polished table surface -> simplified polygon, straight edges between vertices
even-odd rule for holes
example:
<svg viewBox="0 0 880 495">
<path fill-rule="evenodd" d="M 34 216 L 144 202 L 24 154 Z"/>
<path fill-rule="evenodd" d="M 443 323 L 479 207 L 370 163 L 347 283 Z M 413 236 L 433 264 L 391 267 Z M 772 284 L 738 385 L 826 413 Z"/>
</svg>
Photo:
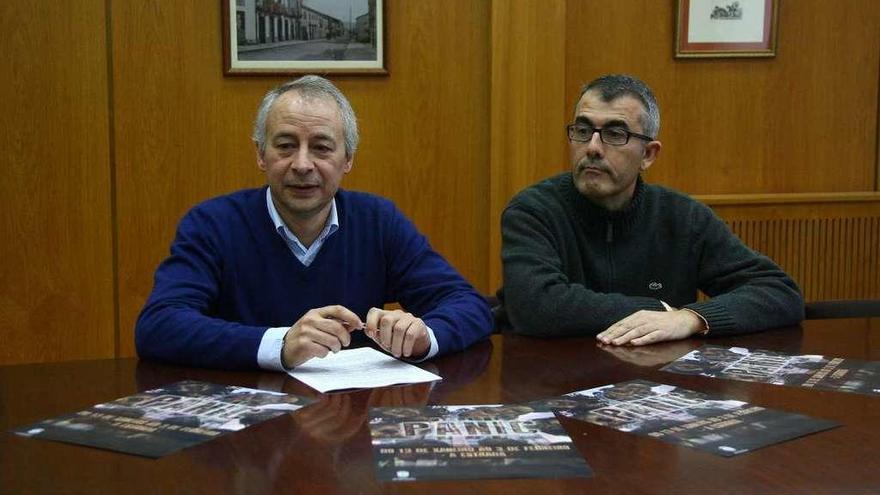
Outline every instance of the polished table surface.
<svg viewBox="0 0 880 495">
<path fill-rule="evenodd" d="M 654 494 L 677 493 L 807 494 L 880 494 L 880 397 L 679 375 L 658 371 L 661 366 L 707 341 L 689 340 L 639 348 L 602 349 L 590 338 L 544 340 L 497 334 L 465 352 L 422 365 L 444 377 L 443 382 L 320 395 L 284 374 L 203 370 L 128 359 L 89 361 L 0 367 L 0 493 L 310 493 L 333 494 L 414 493 L 425 494 L 472 493 L 525 494 L 586 493 Z M 592 479 L 379 482 L 375 478 L 367 419 L 370 406 L 442 404 L 485 404 L 521 402 L 639 378 L 715 394 L 760 405 L 838 421 L 844 426 L 729 458 L 564 418 L 560 420 L 595 473 Z M 181 380 L 190 379 L 288 392 L 319 399 L 306 408 L 157 460 L 74 445 L 20 437 L 7 433 L 10 429 Z M 801 326 L 736 337 L 709 339 L 708 343 L 880 361 L 880 318 L 805 321 Z"/>
</svg>

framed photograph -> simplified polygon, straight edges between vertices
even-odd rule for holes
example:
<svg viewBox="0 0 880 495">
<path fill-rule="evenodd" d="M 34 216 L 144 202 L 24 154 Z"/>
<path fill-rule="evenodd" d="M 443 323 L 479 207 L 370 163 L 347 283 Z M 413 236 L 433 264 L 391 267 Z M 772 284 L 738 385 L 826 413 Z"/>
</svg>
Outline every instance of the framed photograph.
<svg viewBox="0 0 880 495">
<path fill-rule="evenodd" d="M 281 75 L 311 73 L 360 74 L 387 74 L 384 57 L 384 0 L 221 0 L 223 25 L 224 74 L 229 75 Z"/>
<path fill-rule="evenodd" d="M 774 57 L 776 52 L 778 0 L 677 0 L 675 54 L 676 58 L 703 57 Z"/>
</svg>

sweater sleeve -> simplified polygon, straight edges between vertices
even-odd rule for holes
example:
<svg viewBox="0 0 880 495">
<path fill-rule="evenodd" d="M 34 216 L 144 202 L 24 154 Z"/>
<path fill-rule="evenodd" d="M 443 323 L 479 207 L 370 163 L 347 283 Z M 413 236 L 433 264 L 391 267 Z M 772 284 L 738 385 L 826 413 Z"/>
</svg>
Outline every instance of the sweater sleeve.
<svg viewBox="0 0 880 495">
<path fill-rule="evenodd" d="M 567 274 L 561 251 L 563 242 L 557 239 L 547 217 L 522 206 L 509 206 L 503 214 L 502 219 L 503 307 L 502 312 L 509 321 L 513 332 L 527 335 L 548 336 L 596 335 L 621 319 L 639 310 L 665 311 L 664 307 L 658 299 L 614 293 L 603 293 L 592 290 L 582 283 L 573 282 Z"/>
<path fill-rule="evenodd" d="M 694 209 L 692 224 L 698 240 L 693 243 L 695 259 L 699 259 L 699 287 L 711 299 L 685 305 L 704 317 L 708 322 L 711 336 L 763 330 L 770 328 L 798 324 L 804 317 L 804 305 L 801 293 L 795 282 L 770 259 L 750 249 L 730 231 L 726 224 L 703 204 Z"/>
<path fill-rule="evenodd" d="M 388 215 L 389 227 L 385 234 L 386 247 L 385 252 L 388 282 L 386 300 L 399 302 L 403 308 L 423 320 L 433 331 L 438 343 L 438 356 L 462 350 L 491 334 L 493 327 L 491 311 L 485 298 L 474 289 L 445 259 L 432 249 L 427 240 L 399 210 L 391 206 L 392 210 Z"/>
<path fill-rule="evenodd" d="M 181 220 L 169 257 L 156 270 L 153 290 L 137 321 L 135 335 L 137 352 L 141 358 L 214 368 L 239 369 L 257 369 L 257 352 L 260 341 L 268 327 L 253 327 L 227 321 L 210 316 L 220 292 L 219 283 L 223 267 L 223 262 L 216 220 L 196 207 Z"/>
</svg>

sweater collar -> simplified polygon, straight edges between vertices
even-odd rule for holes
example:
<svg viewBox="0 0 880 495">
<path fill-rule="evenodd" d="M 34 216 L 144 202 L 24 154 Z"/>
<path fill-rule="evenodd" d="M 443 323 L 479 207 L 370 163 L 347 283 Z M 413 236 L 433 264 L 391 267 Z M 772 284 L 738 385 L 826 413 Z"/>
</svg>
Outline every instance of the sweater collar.
<svg viewBox="0 0 880 495">
<path fill-rule="evenodd" d="M 269 187 L 267 185 L 266 190 L 266 203 L 269 215 L 274 225 L 275 229 L 282 237 L 295 239 L 298 244 L 299 240 L 293 232 L 288 228 L 274 204 Z M 321 241 L 328 236 L 338 230 L 340 225 L 337 207 L 336 198 L 331 198 L 331 208 L 323 229 L 319 237 Z"/>
<path fill-rule="evenodd" d="M 565 173 L 560 184 L 564 197 L 578 217 L 586 223 L 603 223 L 611 222 L 624 225 L 630 224 L 638 217 L 644 206 L 646 194 L 645 190 L 646 186 L 641 176 L 638 176 L 633 195 L 628 205 L 620 210 L 610 211 L 594 203 L 584 196 L 577 190 L 571 173 Z"/>
</svg>

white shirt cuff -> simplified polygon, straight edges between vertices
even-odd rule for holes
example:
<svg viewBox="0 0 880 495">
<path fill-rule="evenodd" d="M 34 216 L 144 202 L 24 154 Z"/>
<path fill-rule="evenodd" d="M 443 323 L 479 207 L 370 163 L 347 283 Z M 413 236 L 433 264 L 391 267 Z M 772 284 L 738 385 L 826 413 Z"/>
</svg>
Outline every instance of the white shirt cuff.
<svg viewBox="0 0 880 495">
<path fill-rule="evenodd" d="M 664 307 L 666 311 L 673 311 L 673 309 L 670 305 L 665 302 L 661 300 L 660 301 L 660 302 Z"/>
<path fill-rule="evenodd" d="M 429 350 L 425 356 L 419 359 L 409 360 L 412 362 L 421 362 L 430 359 L 436 355 L 439 351 L 439 346 L 436 338 L 432 329 L 426 326 L 430 341 L 430 346 Z"/>
<path fill-rule="evenodd" d="M 281 357 L 281 352 L 285 337 L 290 327 L 276 327 L 267 329 L 263 336 L 258 349 L 257 360 L 260 368 L 268 370 L 286 372 L 287 370 L 283 365 Z"/>
</svg>

